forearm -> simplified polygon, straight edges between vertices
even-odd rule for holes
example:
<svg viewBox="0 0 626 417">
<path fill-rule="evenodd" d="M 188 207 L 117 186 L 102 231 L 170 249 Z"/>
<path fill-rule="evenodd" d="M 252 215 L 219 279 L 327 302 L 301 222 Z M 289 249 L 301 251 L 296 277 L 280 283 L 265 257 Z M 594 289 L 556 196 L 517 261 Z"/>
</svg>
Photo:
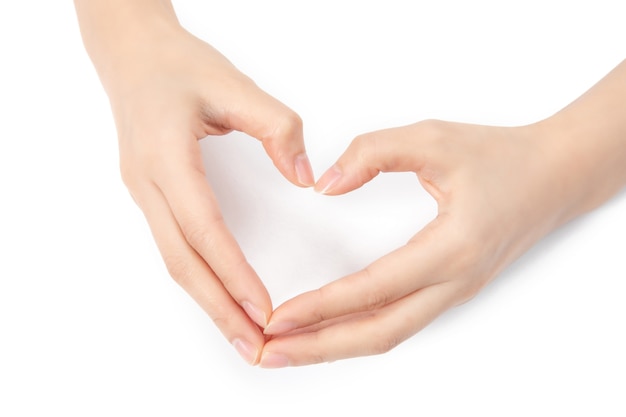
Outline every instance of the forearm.
<svg viewBox="0 0 626 417">
<path fill-rule="evenodd" d="M 83 41 L 86 49 L 105 87 L 116 72 L 122 70 L 120 66 L 127 65 L 130 57 L 136 56 L 138 52 L 147 46 L 156 33 L 179 28 L 180 26 L 170 0 L 74 0 L 75 7 Z"/>
<path fill-rule="evenodd" d="M 545 152 L 550 158 L 560 176 L 558 192 L 564 193 L 571 204 L 564 210 L 561 221 L 565 222 L 599 206 L 626 186 L 626 60 L 620 63 L 616 68 L 579 98 L 553 116 L 538 124 L 541 134 Z"/>
</svg>

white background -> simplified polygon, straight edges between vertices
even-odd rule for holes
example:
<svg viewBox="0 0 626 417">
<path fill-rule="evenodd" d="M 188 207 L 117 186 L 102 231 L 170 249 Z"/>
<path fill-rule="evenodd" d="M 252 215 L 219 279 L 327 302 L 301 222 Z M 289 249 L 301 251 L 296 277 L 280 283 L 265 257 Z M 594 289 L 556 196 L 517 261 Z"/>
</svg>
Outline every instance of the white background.
<svg viewBox="0 0 626 417">
<path fill-rule="evenodd" d="M 213 323 L 167 275 L 143 217 L 119 180 L 116 136 L 107 101 L 81 43 L 70 1 L 3 1 L 0 10 L 0 416 L 231 416 L 351 415 L 428 416 L 626 415 L 626 344 L 624 320 L 626 316 L 626 194 L 622 193 L 601 208 L 549 236 L 501 275 L 474 300 L 443 315 L 422 332 L 387 354 L 301 368 L 266 370 L 247 366 L 214 327 Z M 209 2 L 186 0 L 175 3 L 181 21 L 190 31 L 213 44 L 262 87 L 297 111 L 305 121 L 305 138 L 316 174 L 322 174 L 356 134 L 430 118 L 489 124 L 517 125 L 547 117 L 577 97 L 626 57 L 626 28 L 621 1 L 567 2 L 533 0 L 524 2 L 472 1 L 245 1 Z M 292 187 L 276 173 L 257 142 L 240 134 L 203 141 L 209 174 L 227 219 L 254 267 L 264 279 L 276 303 L 358 269 L 403 242 L 434 216 L 436 206 L 411 175 L 388 174 L 347 197 L 331 198 Z"/>
</svg>

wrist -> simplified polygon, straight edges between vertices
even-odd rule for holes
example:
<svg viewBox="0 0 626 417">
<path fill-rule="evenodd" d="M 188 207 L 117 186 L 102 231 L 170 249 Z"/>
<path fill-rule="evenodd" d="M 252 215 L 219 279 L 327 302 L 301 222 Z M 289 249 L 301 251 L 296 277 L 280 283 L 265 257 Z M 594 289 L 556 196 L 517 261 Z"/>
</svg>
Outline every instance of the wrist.
<svg viewBox="0 0 626 417">
<path fill-rule="evenodd" d="M 544 170 L 543 175 L 552 190 L 552 194 L 560 208 L 556 221 L 555 228 L 600 206 L 626 185 L 626 131 L 618 126 L 608 126 L 600 120 L 594 119 L 586 109 L 566 109 L 532 126 L 533 138 L 536 142 L 538 157 L 542 158 Z"/>
<path fill-rule="evenodd" d="M 114 76 L 124 73 L 133 64 L 133 59 L 150 46 L 182 30 L 170 1 L 166 0 L 75 0 L 75 6 L 85 48 L 106 90 Z"/>
</svg>

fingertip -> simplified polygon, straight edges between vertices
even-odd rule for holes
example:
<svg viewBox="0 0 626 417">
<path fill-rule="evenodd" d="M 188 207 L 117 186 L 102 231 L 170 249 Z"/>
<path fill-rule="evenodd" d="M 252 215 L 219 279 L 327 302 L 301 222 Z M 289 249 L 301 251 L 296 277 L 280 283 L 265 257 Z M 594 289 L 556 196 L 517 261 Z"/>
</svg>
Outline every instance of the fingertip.
<svg viewBox="0 0 626 417">
<path fill-rule="evenodd" d="M 265 328 L 263 333 L 266 335 L 270 335 L 273 336 L 283 334 L 295 329 L 299 326 L 293 322 L 284 322 L 278 321 L 280 322 L 270 322 Z"/>
<path fill-rule="evenodd" d="M 296 156 L 294 163 L 296 175 L 298 181 L 301 186 L 305 187 L 309 187 L 314 186 L 315 183 L 314 176 L 310 161 L 306 153 L 303 152 Z"/>
<path fill-rule="evenodd" d="M 284 368 L 290 366 L 289 358 L 285 354 L 272 352 L 265 352 L 262 356 L 259 365 L 261 368 L 270 369 Z"/>
<path fill-rule="evenodd" d="M 267 314 L 263 310 L 252 303 L 247 301 L 243 301 L 241 305 L 244 310 L 249 317 L 258 325 L 262 328 L 265 328 L 267 325 Z"/>
<path fill-rule="evenodd" d="M 267 153 L 283 176 L 295 185 L 303 187 L 311 187 L 315 183 L 313 171 L 305 150 L 304 142 L 303 123 L 301 118 L 296 112 L 262 90 L 255 88 L 253 92 L 242 101 L 242 107 L 238 107 L 238 111 L 230 115 L 228 127 L 244 132 L 262 142 Z"/>
<path fill-rule="evenodd" d="M 343 177 L 343 174 L 340 168 L 335 164 L 330 168 L 323 174 L 315 185 L 314 188 L 316 192 L 326 195 L 332 192 Z"/>
<path fill-rule="evenodd" d="M 260 358 L 259 358 L 261 350 L 254 345 L 250 342 L 241 338 L 237 338 L 232 341 L 232 345 L 239 354 L 246 362 L 252 366 L 258 365 Z"/>
</svg>

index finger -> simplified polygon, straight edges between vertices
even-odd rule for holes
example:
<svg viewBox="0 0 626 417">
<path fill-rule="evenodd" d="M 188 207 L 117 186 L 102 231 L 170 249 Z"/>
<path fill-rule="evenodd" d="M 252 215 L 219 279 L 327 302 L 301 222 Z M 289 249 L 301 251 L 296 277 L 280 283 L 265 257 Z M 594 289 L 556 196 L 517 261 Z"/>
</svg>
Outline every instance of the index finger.
<svg viewBox="0 0 626 417">
<path fill-rule="evenodd" d="M 135 195 L 139 204 L 147 219 L 156 243 L 171 276 L 198 304 L 213 320 L 221 332 L 249 364 L 257 364 L 265 339 L 259 328 L 233 299 L 204 259 L 188 244 L 169 207 L 161 192 L 153 184 L 147 183 Z"/>
<path fill-rule="evenodd" d="M 259 326 L 265 327 L 272 310 L 272 306 L 269 294 L 258 276 L 245 257 L 234 237 L 230 232 L 223 219 L 216 199 L 205 177 L 197 141 L 193 140 L 189 147 L 183 146 L 173 146 L 160 171 L 157 185 L 163 194 L 186 240 L 198 253 L 215 273 L 228 292 Z"/>
<path fill-rule="evenodd" d="M 265 344 L 259 365 L 264 368 L 275 368 L 289 366 L 301 366 L 361 356 L 366 356 L 386 353 L 425 327 L 438 316 L 454 304 L 456 290 L 453 283 L 448 282 L 427 287 L 371 313 L 347 317 L 343 320 L 339 319 L 331 324 L 312 331 L 276 337 Z"/>
<path fill-rule="evenodd" d="M 384 256 L 364 269 L 312 291 L 300 295 L 284 303 L 275 310 L 264 334 L 277 335 L 325 321 L 356 313 L 377 310 L 423 288 L 447 281 L 466 268 L 469 260 L 460 249 L 461 242 L 457 243 L 445 229 L 450 228 L 435 221 L 421 231 L 406 245 Z"/>
</svg>

